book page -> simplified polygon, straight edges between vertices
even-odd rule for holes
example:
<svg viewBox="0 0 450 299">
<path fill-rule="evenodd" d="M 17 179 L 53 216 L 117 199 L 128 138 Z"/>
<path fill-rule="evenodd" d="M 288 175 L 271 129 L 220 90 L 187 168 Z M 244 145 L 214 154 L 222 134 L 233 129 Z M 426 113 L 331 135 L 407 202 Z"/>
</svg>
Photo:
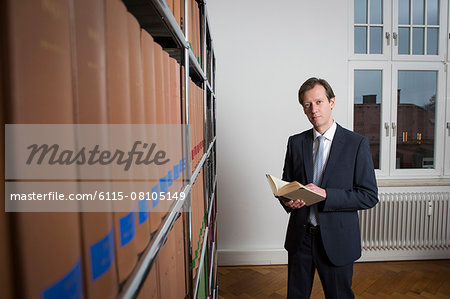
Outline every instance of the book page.
<svg viewBox="0 0 450 299">
<path fill-rule="evenodd" d="M 269 175 L 276 186 L 278 191 L 279 189 L 283 188 L 282 187 L 288 184 L 289 183 L 277 178 L 270 175 Z"/>
<path fill-rule="evenodd" d="M 279 189 L 284 186 L 288 184 L 288 183 L 282 180 L 268 174 L 266 174 L 268 181 L 274 195 L 279 195 L 278 192 Z"/>
<path fill-rule="evenodd" d="M 296 181 L 288 183 L 287 184 L 282 187 L 282 188 L 278 190 L 281 195 L 292 192 L 298 189 L 303 189 L 303 188 L 307 189 L 304 186 Z M 309 190 L 308 188 L 307 190 Z"/>
</svg>

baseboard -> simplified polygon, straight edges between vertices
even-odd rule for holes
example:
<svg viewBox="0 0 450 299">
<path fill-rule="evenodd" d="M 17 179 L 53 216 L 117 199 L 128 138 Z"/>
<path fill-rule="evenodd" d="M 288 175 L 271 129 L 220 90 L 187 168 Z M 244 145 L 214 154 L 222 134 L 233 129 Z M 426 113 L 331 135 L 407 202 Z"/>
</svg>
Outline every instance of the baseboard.
<svg viewBox="0 0 450 299">
<path fill-rule="evenodd" d="M 250 250 L 236 250 L 218 249 L 218 265 L 221 266 L 254 265 L 264 265 L 287 264 L 287 253 L 285 249 Z M 363 251 L 362 256 L 357 262 L 388 261 L 411 260 L 445 259 L 450 259 L 450 248 L 445 248 L 443 249 L 434 249 L 420 250 L 416 249 L 400 250 L 377 250 Z"/>
<path fill-rule="evenodd" d="M 243 265 L 266 265 L 283 264 L 287 264 L 287 251 L 284 249 L 278 249 L 256 250 L 236 250 L 218 249 L 218 266 Z"/>
<path fill-rule="evenodd" d="M 388 261 L 411 260 L 419 260 L 442 259 L 450 259 L 450 248 L 443 248 L 441 249 L 413 249 L 381 250 L 366 250 L 362 252 L 362 257 L 358 261 L 364 262 L 375 261 Z"/>
</svg>

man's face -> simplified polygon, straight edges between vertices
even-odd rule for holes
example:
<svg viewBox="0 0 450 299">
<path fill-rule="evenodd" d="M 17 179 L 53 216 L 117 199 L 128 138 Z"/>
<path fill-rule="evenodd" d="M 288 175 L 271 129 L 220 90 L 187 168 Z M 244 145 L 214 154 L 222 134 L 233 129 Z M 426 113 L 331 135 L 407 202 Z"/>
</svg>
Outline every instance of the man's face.
<svg viewBox="0 0 450 299">
<path fill-rule="evenodd" d="M 331 98 L 329 102 L 326 95 L 325 89 L 321 84 L 316 84 L 313 88 L 309 90 L 304 93 L 303 106 L 304 112 L 315 129 L 322 135 L 331 126 L 333 122 L 332 113 L 332 109 L 335 103 L 335 98 Z"/>
</svg>

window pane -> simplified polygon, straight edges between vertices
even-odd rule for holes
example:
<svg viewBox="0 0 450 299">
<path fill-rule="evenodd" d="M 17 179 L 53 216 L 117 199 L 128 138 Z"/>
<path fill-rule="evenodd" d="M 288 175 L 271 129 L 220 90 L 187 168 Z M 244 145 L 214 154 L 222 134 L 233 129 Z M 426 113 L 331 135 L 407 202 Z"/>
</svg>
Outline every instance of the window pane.
<svg viewBox="0 0 450 299">
<path fill-rule="evenodd" d="M 375 168 L 379 170 L 380 148 L 380 124 L 381 120 L 382 70 L 354 70 L 354 131 L 368 138 L 370 143 L 370 147 Z"/>
<path fill-rule="evenodd" d="M 430 55 L 438 55 L 438 39 L 439 29 L 435 28 L 428 28 L 427 31 L 427 54 Z"/>
<path fill-rule="evenodd" d="M 357 24 L 367 24 L 367 0 L 355 0 L 354 3 L 354 23 Z"/>
<path fill-rule="evenodd" d="M 413 0 L 413 24 L 418 25 L 424 25 L 424 0 Z"/>
<path fill-rule="evenodd" d="M 356 54 L 366 54 L 367 52 L 367 27 L 357 26 L 355 26 L 354 33 L 354 50 Z"/>
<path fill-rule="evenodd" d="M 399 39 L 398 54 L 410 54 L 410 29 L 408 28 L 399 28 L 399 32 L 398 39 Z"/>
<path fill-rule="evenodd" d="M 383 42 L 382 38 L 383 28 L 381 27 L 370 27 L 370 54 L 382 54 L 382 42 Z"/>
<path fill-rule="evenodd" d="M 413 53 L 411 54 L 416 55 L 423 55 L 424 53 L 424 28 L 413 28 Z"/>
<path fill-rule="evenodd" d="M 397 94 L 398 98 L 397 117 L 397 138 L 396 169 L 413 168 L 435 168 L 434 161 L 435 111 L 435 104 L 437 88 L 437 71 L 398 71 L 398 89 Z"/>
<path fill-rule="evenodd" d="M 399 24 L 410 24 L 410 0 L 399 0 L 399 14 L 398 18 L 399 20 Z"/>
<path fill-rule="evenodd" d="M 382 14 L 382 0 L 371 0 L 370 3 L 370 20 L 371 24 L 381 24 L 383 23 Z"/>
<path fill-rule="evenodd" d="M 439 25 L 439 1 L 437 0 L 428 0 L 427 5 L 427 24 L 430 25 Z"/>
</svg>

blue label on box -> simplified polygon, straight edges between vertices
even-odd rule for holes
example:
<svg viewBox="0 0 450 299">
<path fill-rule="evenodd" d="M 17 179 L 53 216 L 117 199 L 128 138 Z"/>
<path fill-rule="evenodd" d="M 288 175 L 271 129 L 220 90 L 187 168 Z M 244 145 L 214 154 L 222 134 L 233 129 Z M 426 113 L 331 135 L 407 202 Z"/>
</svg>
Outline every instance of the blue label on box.
<svg viewBox="0 0 450 299">
<path fill-rule="evenodd" d="M 167 176 L 166 175 L 168 184 L 169 187 L 173 185 L 173 171 L 171 170 L 169 170 Z"/>
<path fill-rule="evenodd" d="M 159 184 L 155 185 L 152 189 L 152 208 L 154 208 L 158 205 L 160 200 L 159 193 Z M 154 201 L 153 199 L 154 193 L 156 196 L 154 197 L 156 197 Z"/>
<path fill-rule="evenodd" d="M 90 255 L 91 273 L 92 275 L 91 278 L 93 282 L 109 270 L 114 260 L 114 232 L 112 228 L 110 231 L 104 238 L 90 246 Z"/>
<path fill-rule="evenodd" d="M 174 180 L 178 179 L 180 176 L 180 165 L 174 165 L 173 170 L 173 175 L 174 173 L 173 178 Z"/>
<path fill-rule="evenodd" d="M 120 232 L 120 241 L 121 247 L 122 247 L 129 243 L 134 237 L 136 232 L 135 219 L 134 211 L 130 212 L 130 213 L 123 217 L 119 220 Z"/>
<path fill-rule="evenodd" d="M 160 193 L 167 193 L 168 191 L 168 179 L 166 175 L 165 177 L 161 178 L 160 179 Z"/>
<path fill-rule="evenodd" d="M 82 287 L 82 275 L 81 260 L 79 259 L 76 263 L 74 267 L 63 277 L 55 283 L 42 291 L 41 297 L 44 299 L 75 298 L 73 299 L 82 298 L 83 293 Z"/>
<path fill-rule="evenodd" d="M 139 225 L 140 225 L 146 221 L 148 219 L 149 215 L 149 203 L 147 199 L 147 198 L 143 200 L 139 200 L 138 205 L 138 221 Z"/>
</svg>

